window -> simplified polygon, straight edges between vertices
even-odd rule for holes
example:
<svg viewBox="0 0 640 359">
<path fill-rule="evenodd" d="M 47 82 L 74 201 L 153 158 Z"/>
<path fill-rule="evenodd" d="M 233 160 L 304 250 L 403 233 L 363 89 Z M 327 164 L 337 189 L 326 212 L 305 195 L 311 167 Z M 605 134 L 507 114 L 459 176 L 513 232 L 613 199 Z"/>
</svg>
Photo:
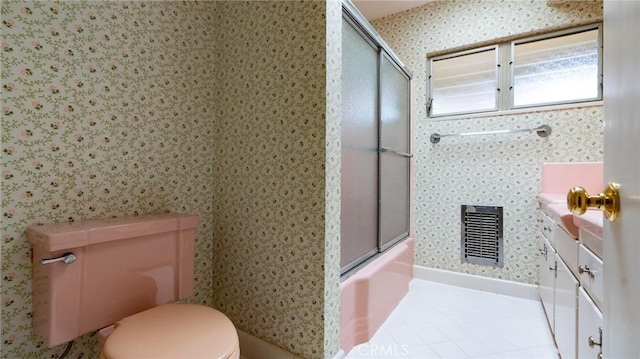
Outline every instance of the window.
<svg viewBox="0 0 640 359">
<path fill-rule="evenodd" d="M 467 52 L 431 59 L 432 95 L 432 103 L 431 114 L 436 116 L 446 114 L 467 113 L 497 110 L 497 98 L 496 94 L 497 82 L 497 46 L 475 50 Z"/>
<path fill-rule="evenodd" d="M 528 41 L 514 41 L 512 45 L 513 61 L 512 67 L 513 77 L 513 107 L 533 106 L 544 104 L 579 102 L 599 99 L 600 86 L 598 52 L 598 28 L 590 30 L 551 38 Z"/>
<path fill-rule="evenodd" d="M 429 62 L 429 88 L 430 92 L 428 111 L 430 117 L 448 116 L 481 112 L 491 112 L 534 107 L 602 100 L 601 25 L 598 24 L 545 35 L 521 39 L 488 47 L 431 58 Z"/>
</svg>

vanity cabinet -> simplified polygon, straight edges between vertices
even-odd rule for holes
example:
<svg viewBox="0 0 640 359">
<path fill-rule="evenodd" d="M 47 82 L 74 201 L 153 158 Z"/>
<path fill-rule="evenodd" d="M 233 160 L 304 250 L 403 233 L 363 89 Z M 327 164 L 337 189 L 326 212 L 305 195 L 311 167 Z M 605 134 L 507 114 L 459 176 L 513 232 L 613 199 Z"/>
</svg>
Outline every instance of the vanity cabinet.
<svg viewBox="0 0 640 359">
<path fill-rule="evenodd" d="M 539 292 L 542 304 L 561 357 L 565 359 L 577 359 L 578 315 L 578 292 L 580 284 L 577 278 L 578 268 L 578 241 L 550 217 L 540 210 L 539 219 L 541 238 L 539 265 Z"/>
<path fill-rule="evenodd" d="M 541 207 L 538 220 L 540 236 L 539 256 L 539 292 L 541 301 L 560 354 L 562 359 L 601 359 L 601 340 L 603 291 L 602 260 L 602 238 L 581 227 L 565 227 L 571 218 L 559 211 L 558 207 L 553 204 Z M 543 213 L 546 209 L 550 214 Z"/>
<path fill-rule="evenodd" d="M 569 210 L 566 203 L 567 191 L 575 186 L 581 186 L 589 193 L 598 193 L 603 187 L 603 162 L 573 162 L 571 163 L 543 163 L 542 168 L 542 189 L 537 198 L 540 205 L 537 223 L 540 235 L 539 282 L 539 294 L 560 354 L 563 359 L 601 359 L 601 338 L 603 293 L 602 272 L 603 245 L 602 238 L 602 212 L 589 209 L 584 215 L 574 216 Z"/>
<path fill-rule="evenodd" d="M 601 331 L 603 326 L 602 308 L 604 296 L 603 283 L 602 238 L 580 227 L 579 236 L 581 241 L 578 252 L 578 264 L 579 278 L 581 285 L 579 292 L 579 302 L 578 345 L 578 358 L 583 359 L 600 359 L 602 354 L 602 335 Z"/>
</svg>

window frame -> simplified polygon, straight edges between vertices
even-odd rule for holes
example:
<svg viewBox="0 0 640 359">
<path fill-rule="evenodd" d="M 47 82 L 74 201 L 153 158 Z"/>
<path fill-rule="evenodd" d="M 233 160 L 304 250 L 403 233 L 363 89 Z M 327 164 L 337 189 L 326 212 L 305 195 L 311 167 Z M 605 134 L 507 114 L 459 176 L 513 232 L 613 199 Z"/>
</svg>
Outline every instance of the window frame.
<svg viewBox="0 0 640 359">
<path fill-rule="evenodd" d="M 510 41 L 509 68 L 510 72 L 509 77 L 510 81 L 509 86 L 509 96 L 508 109 L 513 110 L 520 109 L 533 108 L 590 102 L 598 101 L 602 101 L 603 85 L 603 60 L 602 23 L 587 25 L 535 36 L 518 39 Z M 517 45 L 556 38 L 585 32 L 594 30 L 597 30 L 597 43 L 598 69 L 597 78 L 598 84 L 596 97 L 571 100 L 548 102 L 534 104 L 520 105 L 516 106 L 514 103 L 515 99 L 514 93 L 515 73 L 514 75 L 515 46 Z"/>
<path fill-rule="evenodd" d="M 500 52 L 499 44 L 491 45 L 467 50 L 433 57 L 429 59 L 428 78 L 428 89 L 429 93 L 428 104 L 428 116 L 432 118 L 436 118 L 450 116 L 457 116 L 467 114 L 485 113 L 499 111 L 500 107 L 499 95 L 500 81 L 501 74 L 499 70 Z M 487 51 L 490 51 L 495 50 L 495 70 L 494 68 L 496 89 L 495 93 L 494 108 L 470 111 L 465 111 L 450 113 L 435 115 L 431 115 L 432 110 L 433 92 L 433 83 L 432 79 L 433 71 L 433 62 L 436 61 L 465 56 Z"/>
<path fill-rule="evenodd" d="M 465 115 L 476 117 L 480 114 L 492 114 L 499 115 L 515 111 L 519 112 L 523 111 L 532 112 L 543 110 L 547 108 L 556 108 L 560 106 L 577 107 L 581 105 L 592 105 L 602 101 L 603 85 L 603 22 L 589 24 L 557 31 L 549 32 L 532 36 L 518 37 L 488 45 L 455 52 L 446 53 L 431 57 L 428 56 L 427 81 L 427 119 L 436 119 L 459 118 Z M 514 106 L 514 53 L 516 45 L 575 34 L 597 29 L 598 79 L 598 96 L 594 98 L 549 102 Z M 489 110 L 463 111 L 452 113 L 432 115 L 433 90 L 433 61 L 463 56 L 479 52 L 495 49 L 496 53 L 496 108 Z M 506 88 L 508 91 L 501 90 Z"/>
</svg>

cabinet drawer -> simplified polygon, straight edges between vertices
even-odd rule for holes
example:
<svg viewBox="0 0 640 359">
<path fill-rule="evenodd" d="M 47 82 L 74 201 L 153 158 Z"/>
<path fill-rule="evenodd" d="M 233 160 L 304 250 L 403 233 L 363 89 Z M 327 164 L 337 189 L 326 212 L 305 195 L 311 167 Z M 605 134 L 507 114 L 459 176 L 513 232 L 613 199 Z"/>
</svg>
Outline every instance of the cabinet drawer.
<svg viewBox="0 0 640 359">
<path fill-rule="evenodd" d="M 544 219 L 543 219 L 545 215 L 540 208 L 537 211 L 537 217 L 536 224 L 537 222 L 537 227 L 542 234 L 543 231 L 543 227 Z"/>
<path fill-rule="evenodd" d="M 581 243 L 594 254 L 601 259 L 603 256 L 603 242 L 602 238 L 590 232 L 583 228 L 579 228 L 579 238 Z"/>
<path fill-rule="evenodd" d="M 593 338 L 593 340 L 599 343 L 601 342 L 600 337 L 599 330 L 603 325 L 603 319 L 601 311 L 596 306 L 586 292 L 580 287 L 578 297 L 579 318 L 578 325 L 578 335 L 577 339 L 578 353 L 578 358 L 583 359 L 597 359 L 598 355 L 601 351 L 601 347 L 596 345 L 592 347 L 589 346 L 589 337 Z"/>
<path fill-rule="evenodd" d="M 540 224 L 540 231 L 544 237 L 548 240 L 551 245 L 555 248 L 556 245 L 554 233 L 556 229 L 556 225 L 554 221 L 548 216 L 543 212 L 541 210 L 540 215 L 542 221 Z"/>
<path fill-rule="evenodd" d="M 603 261 L 582 244 L 579 245 L 578 262 L 579 278 L 582 285 L 592 298 L 596 305 L 600 308 L 602 308 L 603 300 Z"/>
<path fill-rule="evenodd" d="M 566 262 L 567 266 L 574 276 L 578 277 L 578 250 L 579 242 L 569 234 L 565 230 L 565 229 L 558 225 L 555 231 L 556 249 L 559 256 Z"/>
</svg>

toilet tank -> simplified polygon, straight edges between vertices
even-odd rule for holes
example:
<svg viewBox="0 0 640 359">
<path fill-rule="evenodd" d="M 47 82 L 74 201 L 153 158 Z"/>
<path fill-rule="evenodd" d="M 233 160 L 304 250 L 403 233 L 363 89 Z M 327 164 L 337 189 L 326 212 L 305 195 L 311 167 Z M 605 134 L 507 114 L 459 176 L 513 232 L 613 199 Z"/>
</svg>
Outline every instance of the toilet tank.
<svg viewBox="0 0 640 359">
<path fill-rule="evenodd" d="M 49 347 L 64 343 L 87 333 L 110 325 L 123 318 L 161 304 L 169 303 L 193 295 L 195 231 L 199 221 L 198 215 L 165 213 L 69 223 L 34 225 L 27 228 L 26 235 L 33 248 L 33 327 Z M 61 257 L 72 252 L 77 259 L 71 263 L 57 262 L 42 265 L 41 260 Z"/>
</svg>

